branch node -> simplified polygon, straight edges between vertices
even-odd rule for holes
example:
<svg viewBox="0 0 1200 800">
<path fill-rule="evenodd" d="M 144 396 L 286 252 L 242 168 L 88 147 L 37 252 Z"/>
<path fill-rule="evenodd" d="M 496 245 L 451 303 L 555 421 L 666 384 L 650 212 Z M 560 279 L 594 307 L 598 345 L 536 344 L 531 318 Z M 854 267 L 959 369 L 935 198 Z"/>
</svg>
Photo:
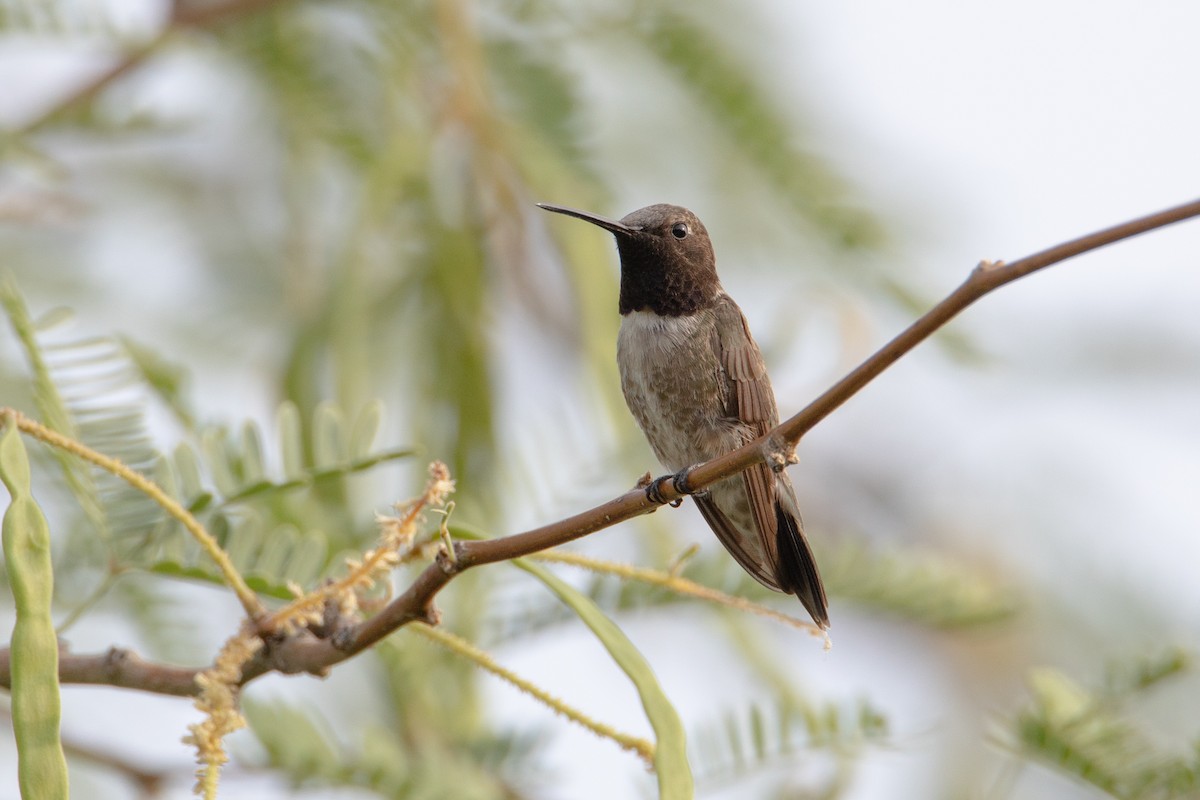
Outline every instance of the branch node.
<svg viewBox="0 0 1200 800">
<path fill-rule="evenodd" d="M 451 577 L 460 571 L 460 558 L 462 554 L 459 543 L 455 542 L 449 549 L 443 547 L 439 549 L 435 558 L 435 563 L 444 574 Z"/>
<path fill-rule="evenodd" d="M 104 657 L 104 664 L 106 675 L 110 680 L 114 680 L 116 676 L 130 657 L 130 653 L 128 650 L 114 646 L 109 648 Z"/>
<path fill-rule="evenodd" d="M 413 611 L 410 618 L 413 621 L 421 622 L 432 627 L 436 627 L 440 626 L 442 620 L 442 616 L 440 611 L 431 600 L 427 605 Z"/>
<path fill-rule="evenodd" d="M 330 644 L 337 650 L 343 652 L 348 652 L 352 651 L 357 638 L 356 627 L 343 627 L 333 633 L 329 640 Z"/>
<path fill-rule="evenodd" d="M 985 273 L 994 272 L 1004 268 L 1007 264 L 1002 260 L 994 260 L 982 259 L 972 271 L 976 273 Z"/>
<path fill-rule="evenodd" d="M 445 508 L 442 521 L 439 527 L 439 533 L 442 543 L 442 549 L 446 554 L 451 563 L 456 564 L 458 559 L 457 546 L 450 533 L 448 526 L 449 517 L 454 507 L 453 501 L 450 501 Z"/>
<path fill-rule="evenodd" d="M 782 472 L 787 466 L 799 463 L 799 459 L 795 452 L 795 444 L 788 441 L 777 429 L 771 433 L 763 442 L 761 447 L 765 463 L 776 473 Z"/>
</svg>

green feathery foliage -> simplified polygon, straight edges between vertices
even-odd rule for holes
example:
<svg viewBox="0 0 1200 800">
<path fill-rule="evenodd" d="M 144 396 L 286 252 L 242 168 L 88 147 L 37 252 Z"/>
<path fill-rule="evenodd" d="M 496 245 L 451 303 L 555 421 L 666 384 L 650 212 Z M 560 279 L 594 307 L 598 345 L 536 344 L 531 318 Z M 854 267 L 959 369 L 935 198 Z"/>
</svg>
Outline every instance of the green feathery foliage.
<svg viewBox="0 0 1200 800">
<path fill-rule="evenodd" d="M 33 401 L 39 418 L 51 429 L 68 436 L 80 437 L 76 421 L 57 384 L 55 375 L 39 338 L 43 330 L 55 328 L 65 318 L 62 312 L 49 313 L 40 326 L 33 321 L 13 276 L 9 273 L 0 285 L 0 301 L 22 347 L 31 375 Z M 54 452 L 68 485 L 101 541 L 110 537 L 107 514 L 94 473 L 84 464 L 64 453 Z M 88 359 L 84 353 L 90 350 L 94 340 L 85 340 L 56 346 L 58 351 L 65 354 L 67 363 L 73 362 L 72 352 L 79 352 L 78 361 L 86 363 Z M 81 392 L 78 397 L 89 409 L 94 407 L 92 395 Z M 126 418 L 123 409 L 113 410 L 110 406 L 108 415 L 110 419 Z M 140 449 L 139 435 L 134 442 L 122 442 L 127 446 Z M 120 440 L 120 433 L 129 434 L 129 428 L 125 427 L 123 431 L 115 432 L 112 438 Z M 100 357 L 111 364 L 109 352 Z"/>
<path fill-rule="evenodd" d="M 819 236 L 830 238 L 845 247 L 877 248 L 884 239 L 880 225 L 868 212 L 850 206 L 847 185 L 820 159 L 799 149 L 794 122 L 787 119 L 760 76 L 752 73 L 721 40 L 720 34 L 703 24 L 705 13 L 688 13 L 664 3 L 645 14 L 634 27 L 644 45 L 704 112 L 704 119 L 726 136 L 734 151 L 754 170 L 772 194 L 793 208 L 798 218 L 805 220 Z"/>
<path fill-rule="evenodd" d="M 267 464 L 262 431 L 252 422 L 245 422 L 237 439 L 221 428 L 203 431 L 199 451 L 185 443 L 178 444 L 172 458 L 158 460 L 155 480 L 194 513 L 200 515 L 256 591 L 282 599 L 293 597 L 288 585 L 310 586 L 330 569 L 340 569 L 342 562 L 335 551 L 367 537 L 356 522 L 343 512 L 321 514 L 317 490 L 390 461 L 411 456 L 411 448 L 372 449 L 382 415 L 381 403 L 369 404 L 350 426 L 343 411 L 329 404 L 320 405 L 306 435 L 295 406 L 285 402 L 277 413 L 281 471 L 273 475 Z M 173 523 L 166 520 L 150 535 L 137 540 L 129 553 L 130 559 L 156 572 L 223 583 L 194 542 Z M 312 522 L 315 516 L 331 525 L 345 518 L 348 530 L 329 532 Z M 303 461 L 303 440 L 314 442 L 312 462 Z"/>
<path fill-rule="evenodd" d="M 818 547 L 818 556 L 828 593 L 833 597 L 850 600 L 867 609 L 934 628 L 955 629 L 986 626 L 1010 619 L 1019 612 L 1019 604 L 1014 591 L 988 576 L 947 557 L 897 552 L 879 553 L 861 543 L 843 539 Z M 571 622 L 573 616 L 557 604 L 514 587 L 499 592 L 483 627 L 488 641 L 494 643 L 536 634 L 548 627 Z M 796 601 L 760 586 L 714 544 L 703 555 L 688 559 L 680 575 L 728 594 L 784 607 Z M 609 575 L 591 575 L 584 582 L 581 590 L 608 614 L 647 608 L 664 608 L 697 601 L 656 585 L 627 580 Z"/>
<path fill-rule="evenodd" d="M 1200 731 L 1190 747 L 1170 746 L 1141 728 L 1127 711 L 1140 695 L 1166 680 L 1192 668 L 1193 658 L 1184 650 L 1174 648 L 1111 666 L 1100 690 L 1088 690 L 1057 669 L 1046 667 L 1031 670 L 1027 679 L 1032 700 L 1015 718 L 1012 735 L 1021 753 L 1121 800 L 1186 800 L 1200 795 Z"/>
<path fill-rule="evenodd" d="M 756 703 L 744 708 L 728 711 L 690 733 L 694 763 L 700 765 L 697 782 L 708 789 L 731 784 L 768 769 L 810 758 L 819 750 L 828 750 L 843 759 L 851 758 L 866 745 L 883 745 L 889 740 L 886 720 L 880 712 L 865 701 L 850 705 L 826 704 L 822 706 L 797 705 L 791 697 L 782 697 L 771 705 Z M 833 796 L 828 791 L 821 796 Z"/>
<path fill-rule="evenodd" d="M 263 434 L 255 422 L 245 421 L 236 439 L 223 427 L 195 430 L 198 447 L 181 441 L 169 459 L 153 447 L 146 427 L 147 373 L 177 376 L 169 385 L 177 385 L 179 372 L 140 348 L 136 367 L 117 339 L 102 337 L 45 341 L 52 331 L 32 323 L 19 293 L 10 278 L 0 297 L 30 362 L 38 415 L 56 422 L 54 427 L 148 475 L 210 527 L 258 592 L 290 600 L 289 582 L 307 587 L 341 561 L 330 557 L 362 536 L 361 524 L 343 511 L 319 513 L 323 504 L 312 499 L 318 489 L 328 492 L 350 476 L 413 454 L 410 448 L 373 449 L 384 412 L 380 401 L 369 403 L 353 421 L 332 403 L 318 404 L 310 424 L 304 425 L 294 404 L 284 403 L 278 411 L 279 454 L 273 459 L 265 451 Z M 56 451 L 69 486 L 91 525 L 92 537 L 107 543 L 110 572 L 140 568 L 166 575 L 224 583 L 192 539 L 151 500 L 112 475 Z M 343 532 L 329 537 L 312 520 L 344 521 Z M 171 403 L 178 417 L 186 402 L 176 393 Z M 312 457 L 304 456 L 304 441 L 312 442 Z M 279 471 L 268 466 L 272 460 L 281 464 Z M 93 545 L 83 552 L 97 553 Z"/>
<path fill-rule="evenodd" d="M 433 714 L 420 742 L 406 742 L 394 729 L 378 724 L 356 725 L 355 741 L 339 744 L 329 721 L 321 719 L 316 713 L 277 702 L 246 700 L 243 709 L 262 752 L 246 754 L 246 761 L 283 772 L 296 788 L 335 787 L 356 787 L 369 789 L 385 797 L 454 797 L 508 800 L 527 796 L 526 791 L 538 784 L 540 776 L 529 760 L 540 738 L 526 735 L 509 735 L 474 741 L 463 751 L 447 747 L 451 743 L 435 730 L 443 714 Z"/>
<path fill-rule="evenodd" d="M 1019 599 L 1014 589 L 986 570 L 959 562 L 949 556 L 931 553 L 915 553 L 904 550 L 883 551 L 843 537 L 835 544 L 818 545 L 817 550 L 827 590 L 831 595 L 853 601 L 869 609 L 936 628 L 951 629 L 982 626 L 1010 619 L 1020 610 Z"/>
</svg>

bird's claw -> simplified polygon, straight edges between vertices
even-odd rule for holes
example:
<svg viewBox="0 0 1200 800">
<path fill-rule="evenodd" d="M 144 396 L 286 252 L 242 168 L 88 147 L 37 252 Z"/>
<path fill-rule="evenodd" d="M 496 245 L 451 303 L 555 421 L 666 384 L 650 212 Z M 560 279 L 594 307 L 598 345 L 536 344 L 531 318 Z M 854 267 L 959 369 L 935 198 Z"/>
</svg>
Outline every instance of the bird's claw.
<svg viewBox="0 0 1200 800">
<path fill-rule="evenodd" d="M 681 495 L 698 495 L 703 496 L 707 492 L 693 490 L 690 484 L 690 473 L 694 467 L 686 467 L 672 475 L 660 477 L 651 481 L 645 485 L 646 498 L 657 505 L 669 504 L 673 507 L 679 507 L 682 503 L 682 497 L 669 501 L 662 495 L 662 487 L 668 480 L 676 492 Z"/>
<path fill-rule="evenodd" d="M 668 478 L 664 477 L 659 477 L 646 484 L 644 488 L 647 499 L 652 503 L 656 505 L 662 505 L 668 502 L 662 495 L 661 490 L 662 483 Z"/>
<path fill-rule="evenodd" d="M 679 487 L 675 480 L 676 476 L 663 476 L 651 481 L 645 488 L 645 493 L 648 500 L 656 505 L 660 505 L 669 504 L 673 507 L 679 507 L 682 502 L 682 498 L 678 498 L 669 501 L 662 495 L 662 487 L 667 481 L 671 481 L 676 491 L 679 491 Z"/>
<path fill-rule="evenodd" d="M 695 466 L 693 465 L 680 470 L 671 477 L 673 487 L 681 494 L 686 495 L 693 495 L 701 493 L 691 488 L 690 482 L 690 475 Z"/>
</svg>

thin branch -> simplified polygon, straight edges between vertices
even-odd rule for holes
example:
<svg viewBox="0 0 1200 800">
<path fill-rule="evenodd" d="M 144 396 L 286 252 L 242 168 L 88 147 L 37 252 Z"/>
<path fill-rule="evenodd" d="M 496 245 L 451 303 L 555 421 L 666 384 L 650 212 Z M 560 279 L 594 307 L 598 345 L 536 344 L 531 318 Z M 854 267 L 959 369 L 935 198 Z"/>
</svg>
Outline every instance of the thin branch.
<svg viewBox="0 0 1200 800">
<path fill-rule="evenodd" d="M 1040 270 L 1081 254 L 1200 215 L 1200 199 L 1086 235 L 1012 262 L 981 262 L 958 288 L 886 345 L 797 414 L 783 423 L 774 431 L 793 447 L 801 437 L 886 369 L 947 323 L 960 312 L 993 290 Z"/>
<path fill-rule="evenodd" d="M 937 331 L 968 306 L 995 289 L 1044 268 L 1092 250 L 1200 215 L 1200 199 L 1065 242 L 1008 264 L 981 262 L 957 289 L 809 405 L 758 440 L 696 467 L 688 477 L 692 488 L 698 490 L 769 459 L 773 453 L 794 448 L 802 436 L 908 352 Z M 352 653 L 369 646 L 408 621 L 433 615 L 432 605 L 435 594 L 458 573 L 475 566 L 511 559 L 555 547 L 656 509 L 642 488 L 636 488 L 597 507 L 552 524 L 507 537 L 458 543 L 455 560 L 441 559 L 429 567 L 405 593 L 391 602 L 383 611 L 357 627 L 345 649 Z M 668 502 L 683 497 L 668 480 L 659 486 L 663 499 Z"/>
<path fill-rule="evenodd" d="M 174 696 L 193 696 L 199 691 L 193 680 L 200 669 L 178 667 L 150 662 L 127 650 L 113 647 L 104 653 L 84 655 L 69 653 L 60 641 L 59 673 L 61 683 L 115 686 Z M 2 648 L 0 652 L 0 685 L 11 689 L 11 668 L 9 648 Z"/>
<path fill-rule="evenodd" d="M 91 101 L 110 85 L 137 68 L 166 41 L 173 29 L 169 27 L 148 42 L 127 53 L 118 61 L 78 86 L 73 91 L 36 117 L 20 126 L 16 133 L 22 135 L 30 134 L 45 126 L 70 109 Z"/>
<path fill-rule="evenodd" d="M 437 593 L 456 576 L 473 567 L 524 556 L 549 549 L 657 509 L 639 486 L 612 500 L 563 520 L 508 537 L 455 543 L 453 559 L 443 554 L 417 577 L 407 590 L 374 616 L 325 640 L 306 633 L 271 642 L 243 667 L 243 684 L 269 672 L 325 674 L 331 666 L 355 655 L 402 626 L 416 620 L 435 624 L 439 618 L 433 603 Z M 694 489 L 701 489 L 758 463 L 765 463 L 795 446 L 802 436 L 885 370 L 970 305 L 996 288 L 1069 258 L 1200 215 L 1200 199 L 1085 236 L 1010 263 L 981 263 L 955 291 L 801 411 L 761 438 L 693 469 L 689 481 Z M 122 650 L 99 656 L 62 655 L 59 674 L 63 683 L 104 683 L 166 694 L 191 695 L 197 691 L 191 680 L 197 671 L 150 664 Z M 0 650 L 0 685 L 8 686 L 10 679 L 7 650 Z M 667 502 L 681 497 L 668 480 L 659 489 Z"/>
<path fill-rule="evenodd" d="M 14 131 L 16 135 L 28 135 L 48 125 L 68 110 L 91 101 L 112 84 L 138 68 L 154 54 L 175 34 L 182 30 L 208 27 L 239 15 L 264 9 L 280 0 L 228 0 L 222 3 L 193 8 L 176 0 L 166 26 L 150 40 L 126 53 L 116 62 L 81 84 L 52 106 Z"/>
</svg>

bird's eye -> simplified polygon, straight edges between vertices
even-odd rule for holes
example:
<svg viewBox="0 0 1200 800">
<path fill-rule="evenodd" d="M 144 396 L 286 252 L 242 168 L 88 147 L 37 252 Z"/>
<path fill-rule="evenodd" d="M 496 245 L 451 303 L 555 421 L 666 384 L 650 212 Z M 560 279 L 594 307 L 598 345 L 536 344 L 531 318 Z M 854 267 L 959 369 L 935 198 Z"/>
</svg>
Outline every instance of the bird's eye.
<svg viewBox="0 0 1200 800">
<path fill-rule="evenodd" d="M 681 222 L 673 224 L 671 232 L 674 237 L 678 239 L 683 239 L 688 235 L 689 231 L 688 226 L 684 223 Z"/>
</svg>

